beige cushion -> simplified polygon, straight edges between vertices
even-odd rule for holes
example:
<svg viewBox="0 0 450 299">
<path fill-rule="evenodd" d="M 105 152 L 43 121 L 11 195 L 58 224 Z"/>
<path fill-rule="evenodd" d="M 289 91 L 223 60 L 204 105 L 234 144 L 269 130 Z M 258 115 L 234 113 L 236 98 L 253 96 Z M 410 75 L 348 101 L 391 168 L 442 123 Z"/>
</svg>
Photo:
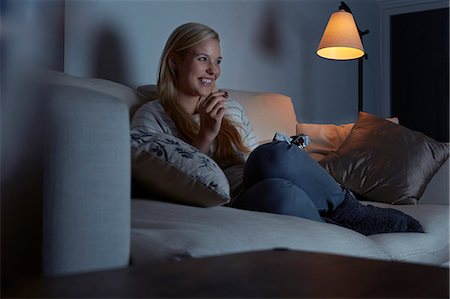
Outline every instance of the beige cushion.
<svg viewBox="0 0 450 299">
<path fill-rule="evenodd" d="M 304 149 L 309 153 L 311 157 L 318 161 L 330 153 L 337 150 L 348 135 L 351 130 L 353 126 L 353 123 L 340 125 L 328 124 L 320 124 L 298 123 L 296 128 L 297 130 L 297 134 L 304 134 L 310 137 L 311 143 Z"/>
<path fill-rule="evenodd" d="M 276 132 L 282 133 L 288 136 L 292 136 L 296 134 L 296 125 L 297 121 L 293 105 L 290 97 L 280 94 L 275 93 L 257 92 L 229 90 L 228 88 L 229 95 L 241 103 L 245 110 L 251 125 L 255 133 L 256 139 L 259 144 L 271 142 Z"/>
<path fill-rule="evenodd" d="M 343 125 L 327 124 L 298 123 L 296 127 L 296 135 L 304 134 L 310 137 L 311 143 L 304 149 L 309 153 L 311 157 L 317 161 L 319 161 L 329 154 L 329 153 L 337 151 L 338 149 L 347 137 L 353 127 L 354 123 L 342 124 Z M 398 124 L 398 118 L 386 118 L 390 121 Z"/>
</svg>

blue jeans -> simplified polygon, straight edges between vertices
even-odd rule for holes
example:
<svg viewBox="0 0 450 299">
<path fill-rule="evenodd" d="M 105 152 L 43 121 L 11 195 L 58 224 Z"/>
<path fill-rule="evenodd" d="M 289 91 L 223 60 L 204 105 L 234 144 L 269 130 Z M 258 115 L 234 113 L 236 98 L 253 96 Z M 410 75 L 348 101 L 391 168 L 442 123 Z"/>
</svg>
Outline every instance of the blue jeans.
<svg viewBox="0 0 450 299">
<path fill-rule="evenodd" d="M 318 221 L 324 222 L 321 216 L 333 212 L 343 201 L 347 191 L 325 170 L 303 150 L 294 145 L 281 141 L 274 142 L 262 145 L 255 149 L 250 155 L 245 165 L 243 180 L 244 192 L 235 200 L 233 206 L 238 208 L 296 216 Z"/>
</svg>

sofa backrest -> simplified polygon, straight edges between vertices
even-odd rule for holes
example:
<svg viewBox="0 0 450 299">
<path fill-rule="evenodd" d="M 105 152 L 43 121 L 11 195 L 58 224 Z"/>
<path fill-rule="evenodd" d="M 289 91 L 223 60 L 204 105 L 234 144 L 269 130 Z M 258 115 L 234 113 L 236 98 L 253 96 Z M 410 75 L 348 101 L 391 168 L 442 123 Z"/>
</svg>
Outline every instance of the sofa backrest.
<svg viewBox="0 0 450 299">
<path fill-rule="evenodd" d="M 258 144 L 266 143 L 273 139 L 275 132 L 279 132 L 289 136 L 296 135 L 296 126 L 297 120 L 293 105 L 290 97 L 277 93 L 259 92 L 224 89 L 228 91 L 230 97 L 240 102 L 244 108 L 255 133 Z M 155 85 L 145 85 L 137 88 L 138 92 L 146 97 L 150 100 L 158 99 Z"/>
<path fill-rule="evenodd" d="M 293 105 L 290 97 L 277 93 L 246 91 L 226 89 L 229 93 L 230 97 L 240 102 L 243 106 L 247 114 L 256 136 L 257 142 L 261 144 L 272 140 L 275 132 L 279 132 L 291 136 L 296 134 L 296 128 L 297 120 Z M 137 91 L 130 87 L 109 80 L 97 78 L 80 78 L 62 73 L 58 72 L 49 72 L 47 75 L 47 80 L 60 85 L 65 85 L 82 88 L 102 93 L 120 99 L 126 103 L 130 112 L 130 118 L 138 108 L 148 101 L 157 99 L 156 85 L 144 85 L 137 88 Z"/>
<path fill-rule="evenodd" d="M 86 78 L 78 77 L 55 71 L 49 71 L 45 74 L 46 78 L 43 80 L 47 83 L 57 84 L 61 86 L 66 86 L 79 87 L 84 89 L 98 92 L 122 100 L 127 105 L 131 116 L 135 111 L 135 110 L 149 100 L 141 94 L 137 92 L 132 88 L 122 84 L 105 79 L 97 78 Z"/>
<path fill-rule="evenodd" d="M 246 112 L 250 122 L 254 130 L 258 144 L 264 143 L 272 141 L 275 132 L 279 132 L 289 136 L 292 136 L 296 134 L 296 125 L 297 121 L 293 105 L 290 97 L 278 93 L 256 92 L 244 91 L 228 90 L 230 97 L 234 98 L 242 104 Z"/>
</svg>

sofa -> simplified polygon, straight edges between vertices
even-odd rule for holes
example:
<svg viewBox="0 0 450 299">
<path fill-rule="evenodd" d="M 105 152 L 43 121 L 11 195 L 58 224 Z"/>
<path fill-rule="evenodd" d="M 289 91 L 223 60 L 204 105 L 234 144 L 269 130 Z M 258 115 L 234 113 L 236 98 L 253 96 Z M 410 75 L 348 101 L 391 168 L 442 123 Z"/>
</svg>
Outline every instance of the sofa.
<svg viewBox="0 0 450 299">
<path fill-rule="evenodd" d="M 46 149 L 44 169 L 43 226 L 43 248 L 42 265 L 44 274 L 53 275 L 99 270 L 138 264 L 222 255 L 232 253 L 274 249 L 278 248 L 335 254 L 374 259 L 425 264 L 449 267 L 449 161 L 443 161 L 423 191 L 418 202 L 400 205 L 374 201 L 364 203 L 401 210 L 419 220 L 426 233 L 388 233 L 365 236 L 349 229 L 328 223 L 320 223 L 297 217 L 237 209 L 224 205 L 205 207 L 177 202 L 157 194 L 147 195 L 134 188 L 134 183 L 130 150 L 130 119 L 138 107 L 156 97 L 155 86 L 146 85 L 135 89 L 108 80 L 96 78 L 81 78 L 58 72 L 49 72 L 41 78 L 43 82 L 41 93 L 46 117 Z M 289 136 L 300 134 L 299 129 L 305 127 L 297 119 L 291 100 L 288 96 L 275 93 L 228 90 L 230 96 L 242 103 L 260 144 L 271 141 L 276 131 Z M 339 125 L 323 124 L 340 133 L 319 141 L 310 136 L 313 145 L 322 142 L 311 155 L 319 162 L 340 147 L 354 124 Z M 321 131 L 320 135 L 332 134 Z"/>
</svg>

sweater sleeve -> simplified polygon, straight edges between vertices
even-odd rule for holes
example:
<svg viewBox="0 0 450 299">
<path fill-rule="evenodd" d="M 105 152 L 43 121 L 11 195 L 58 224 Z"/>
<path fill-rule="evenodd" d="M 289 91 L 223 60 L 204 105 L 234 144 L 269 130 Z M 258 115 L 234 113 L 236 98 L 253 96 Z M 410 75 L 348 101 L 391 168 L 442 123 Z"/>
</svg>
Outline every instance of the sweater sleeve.
<svg viewBox="0 0 450 299">
<path fill-rule="evenodd" d="M 235 100 L 229 99 L 227 103 L 227 108 L 228 112 L 227 115 L 231 121 L 235 123 L 239 132 L 240 133 L 244 143 L 250 150 L 254 150 L 257 146 L 256 138 L 253 130 L 246 114 L 245 110 L 240 103 Z"/>
<path fill-rule="evenodd" d="M 251 150 L 255 149 L 257 146 L 256 138 L 247 116 L 244 109 L 240 103 L 230 98 L 227 102 L 227 116 L 235 125 L 241 135 L 243 141 L 246 146 Z M 229 165 L 222 168 L 229 182 L 230 186 L 231 202 L 227 205 L 231 206 L 234 201 L 239 195 L 242 191 L 242 185 L 243 173 L 247 156 L 243 155 L 243 159 L 242 163 L 237 163 Z"/>
</svg>

